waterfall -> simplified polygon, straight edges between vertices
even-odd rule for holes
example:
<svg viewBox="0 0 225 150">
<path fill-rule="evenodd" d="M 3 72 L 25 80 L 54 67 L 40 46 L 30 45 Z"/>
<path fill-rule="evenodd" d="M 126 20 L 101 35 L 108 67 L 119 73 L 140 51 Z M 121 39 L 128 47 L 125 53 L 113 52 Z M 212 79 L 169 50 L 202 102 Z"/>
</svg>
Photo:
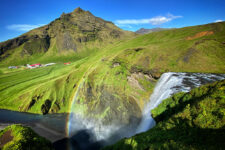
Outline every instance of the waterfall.
<svg viewBox="0 0 225 150">
<path fill-rule="evenodd" d="M 150 97 L 149 101 L 143 110 L 142 116 L 142 120 L 137 129 L 136 132 L 137 133 L 145 132 L 151 128 L 156 124 L 154 120 L 151 116 L 151 110 L 155 108 L 165 99 L 178 92 L 189 92 L 191 89 L 207 83 L 215 82 L 216 81 L 225 79 L 225 75 L 223 74 L 213 74 L 193 73 L 183 73 L 167 72 L 169 73 L 164 73 L 160 78 L 156 85 L 154 90 L 151 96 Z"/>
<path fill-rule="evenodd" d="M 139 128 L 133 127 L 124 126 L 118 123 L 116 124 L 104 125 L 100 119 L 92 118 L 84 116 L 79 112 L 83 110 L 76 106 L 76 104 L 78 97 L 79 90 L 82 88 L 85 82 L 84 78 L 81 80 L 79 85 L 74 96 L 74 99 L 71 108 L 71 112 L 69 117 L 68 130 L 69 137 L 72 139 L 76 138 L 81 147 L 86 147 L 93 143 L 99 142 L 100 141 L 104 141 L 104 144 L 111 144 L 116 141 L 122 138 L 132 136 L 138 133 L 146 131 L 155 125 L 155 121 L 151 116 L 151 110 L 158 106 L 163 100 L 178 92 L 187 92 L 194 88 L 207 83 L 213 82 L 219 80 L 225 79 L 225 74 L 213 74 L 191 73 L 183 73 L 167 72 L 169 73 L 164 73 L 158 81 L 152 94 L 150 97 L 149 101 L 146 106 L 143 110 L 142 116 L 142 120 L 138 127 Z M 79 134 L 81 130 L 83 135 L 83 130 L 90 135 L 88 136 L 90 137 L 82 139 Z M 83 141 L 79 142 L 81 138 Z"/>
</svg>

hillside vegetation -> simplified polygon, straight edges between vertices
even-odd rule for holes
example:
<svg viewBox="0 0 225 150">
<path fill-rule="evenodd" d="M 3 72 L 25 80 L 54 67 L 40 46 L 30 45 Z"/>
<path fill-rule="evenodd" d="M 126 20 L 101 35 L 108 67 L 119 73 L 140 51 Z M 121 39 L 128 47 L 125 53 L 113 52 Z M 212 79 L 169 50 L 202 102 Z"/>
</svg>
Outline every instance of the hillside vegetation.
<svg viewBox="0 0 225 150">
<path fill-rule="evenodd" d="M 118 28 L 111 23 L 95 17 L 89 12 L 78 9 L 75 12 L 63 15 L 48 25 L 31 31 L 24 35 L 42 34 L 46 33 L 50 39 L 50 44 L 47 51 L 48 41 L 44 42 L 41 40 L 28 41 L 10 50 L 4 47 L 5 43 L 0 43 L 3 50 L 0 72 L 0 108 L 41 114 L 52 113 L 61 113 L 75 111 L 83 116 L 101 120 L 104 124 L 109 124 L 115 121 L 126 124 L 140 121 L 142 109 L 147 102 L 157 80 L 163 72 L 171 71 L 176 72 L 190 72 L 225 73 L 225 22 L 205 25 L 156 32 L 135 37 L 133 33 L 127 32 Z M 38 68 L 30 70 L 22 69 L 8 70 L 6 66 L 12 63 L 23 63 L 46 62 L 48 61 L 56 61 L 56 65 L 43 68 Z M 78 44 L 76 40 L 78 34 L 82 41 L 81 37 L 85 36 L 89 41 Z M 95 41 L 89 40 L 90 35 L 89 27 L 95 31 Z M 24 50 L 24 45 L 30 54 L 23 57 L 19 54 Z M 67 36 L 61 36 L 61 32 L 66 32 L 70 33 L 74 32 L 74 35 L 70 34 L 72 37 L 67 39 Z M 71 108 L 74 98 L 76 92 L 78 95 L 75 100 L 76 105 Z M 72 61 L 71 65 L 65 66 L 61 62 Z M 42 43 L 39 49 L 31 46 L 37 44 Z M 73 48 L 75 43 L 77 49 L 66 55 Z M 65 37 L 65 40 L 60 39 L 57 43 L 57 37 Z M 85 23 L 81 18 L 87 19 L 89 23 Z M 64 41 L 66 42 L 71 41 L 67 44 L 60 43 Z M 75 31 L 82 31 L 82 35 Z M 64 44 L 72 47 L 63 47 Z M 36 50 L 41 50 L 35 54 Z M 95 30 L 99 27 L 101 30 Z M 7 53 L 11 54 L 5 57 Z M 70 25 L 75 23 L 76 21 L 76 25 Z"/>
<path fill-rule="evenodd" d="M 34 132 L 33 130 L 28 127 L 25 127 L 21 125 L 12 125 L 5 128 L 5 129 L 0 131 L 0 149 L 3 150 L 53 150 L 53 146 L 52 146 L 51 142 L 42 137 L 41 137 Z"/>
<path fill-rule="evenodd" d="M 126 149 L 134 150 L 175 149 L 185 149 L 189 150 L 202 149 L 209 149 L 213 150 L 218 149 L 224 149 L 225 147 L 224 138 L 225 140 L 225 106 L 225 80 L 202 86 L 198 88 L 192 90 L 188 93 L 180 93 L 176 94 L 169 98 L 165 100 L 156 108 L 152 110 L 152 115 L 157 123 L 155 127 L 146 132 L 138 134 L 130 138 L 126 138 L 121 140 L 114 145 L 102 149 L 107 150 L 128 150 Z"/>
</svg>

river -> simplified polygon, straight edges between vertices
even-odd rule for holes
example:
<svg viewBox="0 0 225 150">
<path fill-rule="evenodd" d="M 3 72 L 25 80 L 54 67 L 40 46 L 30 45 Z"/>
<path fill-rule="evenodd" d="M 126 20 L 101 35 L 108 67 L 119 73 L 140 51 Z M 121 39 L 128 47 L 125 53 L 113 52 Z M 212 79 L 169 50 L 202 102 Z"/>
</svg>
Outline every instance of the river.
<svg viewBox="0 0 225 150">
<path fill-rule="evenodd" d="M 8 110 L 1 110 L 0 108 L 0 128 L 3 128 L 8 125 L 13 124 L 21 124 L 27 126 L 29 126 L 40 135 L 48 139 L 53 142 L 54 142 L 63 138 L 66 137 L 66 128 L 67 118 L 67 114 L 51 114 L 43 115 L 33 114 L 21 112 L 12 111 Z"/>
</svg>

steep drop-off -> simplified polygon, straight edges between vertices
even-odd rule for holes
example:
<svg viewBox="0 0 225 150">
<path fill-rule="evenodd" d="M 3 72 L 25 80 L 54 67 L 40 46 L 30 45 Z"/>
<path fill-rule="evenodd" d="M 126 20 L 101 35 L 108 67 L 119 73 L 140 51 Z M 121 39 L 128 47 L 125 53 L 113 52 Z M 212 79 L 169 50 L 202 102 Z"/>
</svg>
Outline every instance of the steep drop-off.
<svg viewBox="0 0 225 150">
<path fill-rule="evenodd" d="M 225 107 L 224 109 L 225 101 L 225 79 L 211 84 L 202 86 L 198 88 L 194 89 L 187 93 L 179 93 L 172 96 L 172 97 L 165 100 L 156 108 L 152 110 L 152 117 L 156 120 L 157 124 L 155 127 L 146 132 L 138 134 L 130 138 L 126 138 L 118 142 L 114 145 L 103 148 L 106 150 L 124 150 L 131 149 L 135 150 L 158 149 L 210 149 L 225 149 L 224 137 L 225 139 L 225 128 L 224 130 L 225 122 Z"/>
</svg>

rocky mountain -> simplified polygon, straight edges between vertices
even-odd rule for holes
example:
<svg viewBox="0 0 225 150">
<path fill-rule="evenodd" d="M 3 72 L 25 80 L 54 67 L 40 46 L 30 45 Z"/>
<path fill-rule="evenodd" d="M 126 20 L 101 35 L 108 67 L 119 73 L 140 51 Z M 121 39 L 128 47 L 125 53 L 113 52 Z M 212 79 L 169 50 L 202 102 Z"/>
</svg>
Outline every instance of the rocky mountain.
<svg viewBox="0 0 225 150">
<path fill-rule="evenodd" d="M 41 27 L 30 31 L 16 38 L 0 43 L 0 60 L 3 63 L 8 63 L 12 62 L 17 63 L 21 60 L 29 58 L 34 58 L 37 54 L 39 58 L 48 55 L 45 57 L 54 56 L 67 55 L 81 52 L 89 48 L 98 48 L 109 43 L 119 40 L 123 39 L 128 36 L 134 35 L 132 32 L 124 31 L 114 25 L 113 23 L 94 16 L 91 12 L 83 10 L 80 8 L 76 8 L 73 12 L 65 14 L 64 13 L 58 18 L 47 25 Z"/>
<path fill-rule="evenodd" d="M 135 32 L 135 33 L 140 34 L 146 34 L 159 31 L 168 30 L 170 29 L 164 28 L 154 28 L 150 29 L 140 28 L 140 29 Z"/>
</svg>

